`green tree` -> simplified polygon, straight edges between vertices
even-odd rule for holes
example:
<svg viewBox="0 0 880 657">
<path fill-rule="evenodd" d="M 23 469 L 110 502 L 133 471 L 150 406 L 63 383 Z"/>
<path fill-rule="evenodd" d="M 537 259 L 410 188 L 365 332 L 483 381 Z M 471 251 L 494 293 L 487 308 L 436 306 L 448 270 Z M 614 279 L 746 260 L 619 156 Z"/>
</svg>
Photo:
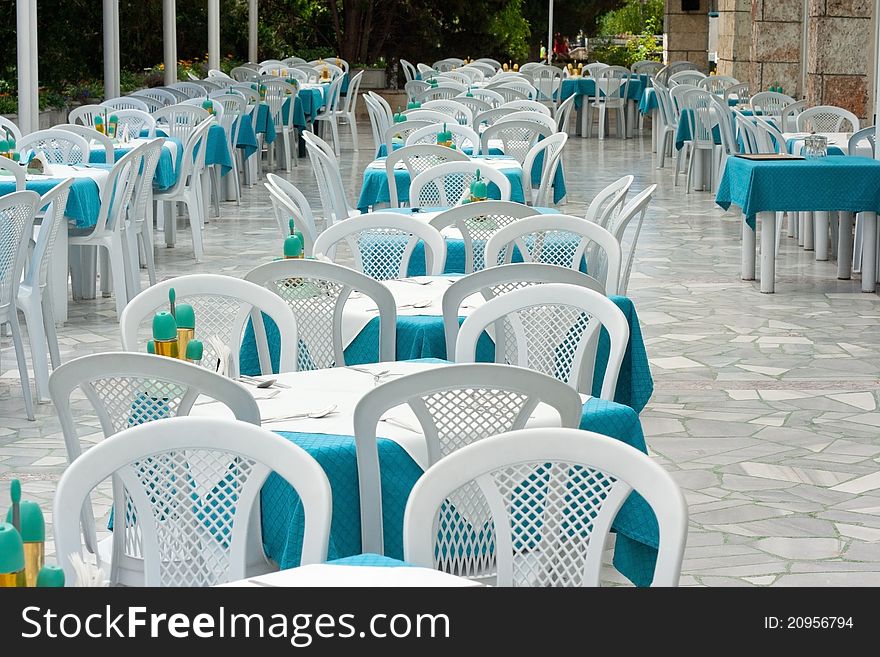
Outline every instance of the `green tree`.
<svg viewBox="0 0 880 657">
<path fill-rule="evenodd" d="M 599 18 L 599 35 L 612 36 L 620 34 L 656 34 L 662 29 L 665 4 L 664 0 L 627 0 L 620 8 L 609 11 Z"/>
</svg>

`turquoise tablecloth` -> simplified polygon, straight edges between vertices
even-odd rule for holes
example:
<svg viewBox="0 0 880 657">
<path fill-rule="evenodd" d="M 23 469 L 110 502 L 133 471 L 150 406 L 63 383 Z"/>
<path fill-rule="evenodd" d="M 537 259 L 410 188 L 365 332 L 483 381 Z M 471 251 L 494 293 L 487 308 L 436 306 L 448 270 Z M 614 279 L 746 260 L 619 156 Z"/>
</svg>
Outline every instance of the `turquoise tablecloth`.
<svg viewBox="0 0 880 657">
<path fill-rule="evenodd" d="M 216 123 L 209 128 L 207 143 L 207 149 L 205 157 L 205 163 L 207 166 L 216 165 L 220 166 L 222 175 L 224 175 L 233 168 L 232 154 L 230 153 L 226 130 L 220 125 Z M 167 135 L 161 128 L 157 128 L 156 135 L 168 137 Z M 142 132 L 141 136 L 145 136 Z"/>
<path fill-rule="evenodd" d="M 385 556 L 367 553 L 368 554 L 360 554 L 335 560 L 328 561 L 328 565 L 349 566 L 384 567 L 412 567 L 412 564 Z"/>
<path fill-rule="evenodd" d="M 675 141 L 676 150 L 681 150 L 685 142 L 692 139 L 690 124 L 690 118 L 694 111 L 688 107 L 681 110 L 681 116 L 676 130 Z M 712 129 L 714 143 L 720 145 L 721 143 L 721 138 L 719 126 L 715 125 Z"/>
<path fill-rule="evenodd" d="M 638 318 L 633 302 L 628 297 L 610 296 L 611 300 L 624 312 L 630 328 L 630 338 L 620 370 L 614 401 L 628 406 L 640 413 L 653 393 L 653 382 Z M 424 358 L 447 358 L 443 321 L 440 315 L 405 315 L 397 317 L 396 360 L 408 360 Z M 379 318 L 375 317 L 343 351 L 347 365 L 365 364 L 378 362 Z M 260 374 L 259 363 L 255 347 L 252 327 L 248 324 L 240 351 L 240 371 L 247 376 Z M 592 394 L 598 396 L 601 391 L 609 349 L 607 333 L 602 329 L 598 349 Z M 273 370 L 278 371 L 279 339 L 277 328 L 271 318 L 264 317 Z M 494 362 L 494 343 L 485 332 L 477 344 L 477 362 Z"/>
<path fill-rule="evenodd" d="M 387 145 L 383 143 L 378 147 L 376 158 L 383 158 L 387 156 Z M 489 152 L 490 155 L 504 155 L 503 149 L 495 147 L 490 147 Z M 404 147 L 405 143 L 402 141 L 394 140 L 392 145 L 394 150 Z M 464 147 L 460 150 L 467 155 L 472 155 L 473 149 L 472 147 Z"/>
<path fill-rule="evenodd" d="M 65 214 L 70 221 L 74 223 L 76 228 L 87 229 L 95 226 L 100 209 L 101 203 L 97 184 L 93 180 L 86 178 L 74 178 L 69 194 Z M 48 178 L 39 180 L 27 180 L 26 189 L 36 192 L 41 195 L 45 194 L 62 182 L 64 178 Z M 0 180 L 0 197 L 16 191 L 14 179 L 4 176 Z"/>
<path fill-rule="evenodd" d="M 578 78 L 566 78 L 562 80 L 560 91 L 562 101 L 575 94 L 575 107 L 580 108 L 582 103 L 582 99 L 585 95 L 591 98 L 595 95 L 595 78 L 591 77 L 582 77 Z M 635 101 L 639 101 L 642 96 L 643 89 L 647 87 L 648 81 L 648 75 L 631 76 L 627 90 L 627 99 Z"/>
<path fill-rule="evenodd" d="M 177 140 L 173 140 L 177 143 L 176 158 L 172 158 L 171 149 L 163 147 L 153 180 L 153 187 L 158 190 L 165 190 L 171 188 L 177 181 L 178 164 L 183 151 L 183 145 Z M 104 148 L 93 148 L 90 152 L 89 163 L 103 163 L 107 160 Z M 116 161 L 133 149 L 127 146 L 118 146 L 114 148 Z"/>
<path fill-rule="evenodd" d="M 307 451 L 322 466 L 330 481 L 333 498 L 333 512 L 328 560 L 361 554 L 361 535 L 355 442 L 352 436 L 279 432 L 283 436 Z M 273 473 L 262 488 L 261 509 L 264 547 L 267 555 L 278 563 L 282 569 L 299 566 L 304 524 L 304 515 L 299 497 L 291 487 Z M 614 563 L 618 570 L 636 584 L 643 586 L 651 582 L 658 546 L 658 528 L 653 512 L 639 495 L 633 494 L 621 509 L 613 526 L 617 533 Z M 397 443 L 387 439 L 378 439 L 382 493 L 385 553 L 391 558 L 403 559 L 402 538 L 403 516 L 409 493 L 423 471 Z M 647 453 L 638 414 L 627 406 L 591 398 L 584 406 L 580 428 L 609 435 Z"/>
<path fill-rule="evenodd" d="M 729 158 L 716 195 L 716 203 L 726 210 L 733 204 L 741 208 L 749 225 L 754 229 L 756 213 L 767 211 L 823 211 L 880 212 L 880 162 L 863 157 L 829 156 L 815 160 L 753 161 L 735 157 Z"/>
<path fill-rule="evenodd" d="M 640 113 L 645 115 L 658 108 L 657 96 L 653 87 L 645 87 L 643 90 L 639 100 L 638 109 Z"/>
</svg>

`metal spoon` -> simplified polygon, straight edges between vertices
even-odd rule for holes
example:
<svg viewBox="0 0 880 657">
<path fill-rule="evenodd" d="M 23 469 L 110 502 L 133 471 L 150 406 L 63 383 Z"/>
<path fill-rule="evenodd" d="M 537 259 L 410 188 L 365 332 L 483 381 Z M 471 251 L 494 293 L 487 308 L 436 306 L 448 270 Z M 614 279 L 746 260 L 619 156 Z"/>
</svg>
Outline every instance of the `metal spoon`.
<svg viewBox="0 0 880 657">
<path fill-rule="evenodd" d="M 268 423 L 298 419 L 308 418 L 315 419 L 319 419 L 331 414 L 336 410 L 337 406 L 335 403 L 325 408 L 307 412 L 263 420 L 264 423 Z"/>
</svg>

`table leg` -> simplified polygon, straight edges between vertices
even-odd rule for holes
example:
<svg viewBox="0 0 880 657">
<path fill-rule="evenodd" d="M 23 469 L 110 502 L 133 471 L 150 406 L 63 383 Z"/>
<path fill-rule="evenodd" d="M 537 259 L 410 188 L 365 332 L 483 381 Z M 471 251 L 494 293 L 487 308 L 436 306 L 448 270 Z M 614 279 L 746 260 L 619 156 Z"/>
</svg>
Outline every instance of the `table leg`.
<svg viewBox="0 0 880 657">
<path fill-rule="evenodd" d="M 804 245 L 804 238 L 806 217 L 807 213 L 805 212 L 797 212 L 797 238 L 798 246 L 803 247 Z"/>
<path fill-rule="evenodd" d="M 583 137 L 582 122 L 583 118 L 584 106 L 583 101 L 580 106 L 581 107 L 576 107 L 576 130 L 575 132 L 576 136 L 580 136 Z"/>
<path fill-rule="evenodd" d="M 862 244 L 862 264 L 861 269 L 862 283 L 861 288 L 863 292 L 874 292 L 876 288 L 876 254 L 877 216 L 876 212 L 862 212 L 863 235 Z"/>
<path fill-rule="evenodd" d="M 635 122 L 636 121 L 635 103 L 631 100 L 626 100 L 626 129 L 625 134 L 626 138 L 633 138 Z"/>
<path fill-rule="evenodd" d="M 761 223 L 761 266 L 760 289 L 761 293 L 774 293 L 775 289 L 775 250 L 776 216 L 776 212 L 759 212 L 756 219 Z"/>
<path fill-rule="evenodd" d="M 68 318 L 68 233 L 66 227 L 62 226 L 58 231 L 48 271 L 49 291 L 56 323 L 65 323 Z"/>
<path fill-rule="evenodd" d="M 742 280 L 750 281 L 755 279 L 756 251 L 756 236 L 755 232 L 748 224 L 744 215 L 742 217 L 742 237 L 741 276 Z"/>
<path fill-rule="evenodd" d="M 814 212 L 806 212 L 804 222 L 804 242 L 803 246 L 806 251 L 813 251 L 815 247 L 814 216 Z"/>
<path fill-rule="evenodd" d="M 659 148 L 658 139 L 659 132 L 657 129 L 656 110 L 652 110 L 649 114 L 650 118 L 651 131 L 652 153 L 657 153 Z"/>
<path fill-rule="evenodd" d="M 829 239 L 828 233 L 829 227 L 829 212 L 825 211 L 816 211 L 814 214 L 814 235 L 815 261 L 828 261 Z"/>
<path fill-rule="evenodd" d="M 172 248 L 175 246 L 177 225 L 177 202 L 162 202 L 158 204 L 159 208 L 164 217 L 164 230 L 166 245 L 167 248 Z"/>
<path fill-rule="evenodd" d="M 837 258 L 837 275 L 838 279 L 847 280 L 851 278 L 853 247 L 853 232 L 854 217 L 853 213 L 840 211 L 839 214 L 839 232 Z"/>
</svg>

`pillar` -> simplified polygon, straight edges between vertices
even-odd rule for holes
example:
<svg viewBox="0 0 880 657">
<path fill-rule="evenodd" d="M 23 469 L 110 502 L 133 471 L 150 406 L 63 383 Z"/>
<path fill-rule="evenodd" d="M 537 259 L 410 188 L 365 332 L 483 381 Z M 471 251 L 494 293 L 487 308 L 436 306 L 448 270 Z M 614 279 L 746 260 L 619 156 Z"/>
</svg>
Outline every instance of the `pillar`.
<svg viewBox="0 0 880 657">
<path fill-rule="evenodd" d="M 803 24 L 803 0 L 751 0 L 752 22 L 751 57 L 751 93 L 766 90 L 772 86 L 781 86 L 785 93 L 796 98 L 802 98 L 804 94 L 801 82 L 801 67 Z"/>
<path fill-rule="evenodd" d="M 692 62 L 705 72 L 708 68 L 708 43 L 709 25 L 708 12 L 709 0 L 667 0 L 664 21 L 665 44 L 664 49 L 665 62 L 684 60 Z M 688 9 L 691 5 L 696 9 Z"/>
<path fill-rule="evenodd" d="M 743 82 L 749 81 L 751 74 L 752 10 L 751 0 L 718 0 L 718 53 L 717 74 L 731 76 Z"/>
<path fill-rule="evenodd" d="M 169 85 L 177 82 L 177 55 L 176 32 L 176 0 L 163 0 L 163 35 L 164 55 L 165 77 L 165 84 Z"/>
<path fill-rule="evenodd" d="M 120 94 L 119 52 L 120 44 L 118 29 L 118 0 L 103 0 L 103 37 L 104 95 L 105 99 L 117 98 Z"/>
<path fill-rule="evenodd" d="M 208 0 L 208 69 L 219 69 L 220 65 L 220 0 Z"/>
<path fill-rule="evenodd" d="M 16 29 L 17 51 L 18 95 L 18 125 L 24 135 L 39 129 L 38 67 L 37 48 L 37 11 L 36 0 L 17 0 L 16 11 L 17 22 Z"/>
<path fill-rule="evenodd" d="M 250 62 L 258 63 L 258 0 L 249 0 L 248 7 L 248 57 Z"/>
<path fill-rule="evenodd" d="M 873 108 L 869 108 L 869 92 L 872 87 L 870 80 L 874 34 L 872 20 L 872 0 L 811 0 L 808 33 L 807 97 L 809 105 L 836 105 L 850 110 L 860 118 L 867 118 L 873 114 Z"/>
</svg>

